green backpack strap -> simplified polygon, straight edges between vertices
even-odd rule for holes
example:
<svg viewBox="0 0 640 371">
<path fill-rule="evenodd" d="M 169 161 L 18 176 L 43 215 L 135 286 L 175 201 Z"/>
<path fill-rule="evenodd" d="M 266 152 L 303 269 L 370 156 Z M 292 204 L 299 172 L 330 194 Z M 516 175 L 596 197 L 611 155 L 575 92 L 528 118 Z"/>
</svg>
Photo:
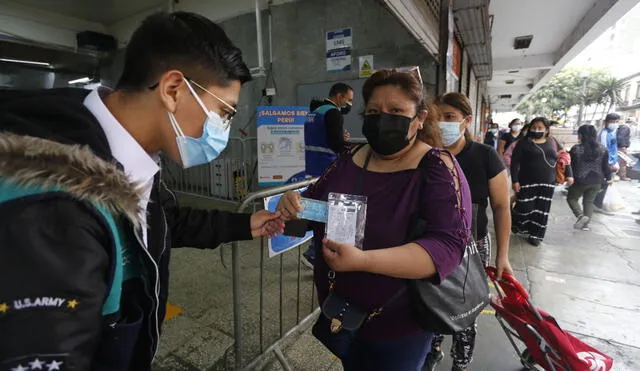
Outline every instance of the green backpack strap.
<svg viewBox="0 0 640 371">
<path fill-rule="evenodd" d="M 113 240 L 111 255 L 116 258 L 111 263 L 113 267 L 109 274 L 108 290 L 108 294 L 103 304 L 101 314 L 104 316 L 113 314 L 119 311 L 122 291 L 123 273 L 123 244 L 113 215 L 100 205 L 92 204 L 103 217 L 109 227 Z M 30 187 L 23 187 L 13 184 L 4 182 L 0 178 L 0 203 L 6 202 L 11 200 L 30 196 L 56 192 L 66 192 L 61 187 L 51 187 L 47 188 L 34 186 Z"/>
</svg>

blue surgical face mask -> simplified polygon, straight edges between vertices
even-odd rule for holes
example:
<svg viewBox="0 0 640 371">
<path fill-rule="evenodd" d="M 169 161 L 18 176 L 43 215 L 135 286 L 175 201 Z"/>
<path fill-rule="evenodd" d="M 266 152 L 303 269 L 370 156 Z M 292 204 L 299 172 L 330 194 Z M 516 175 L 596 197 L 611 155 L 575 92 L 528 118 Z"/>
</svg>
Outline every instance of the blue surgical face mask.
<svg viewBox="0 0 640 371">
<path fill-rule="evenodd" d="M 439 125 L 441 133 L 443 144 L 446 147 L 453 145 L 462 135 L 460 128 L 461 124 L 460 122 L 439 122 Z"/>
<path fill-rule="evenodd" d="M 617 130 L 619 126 L 618 124 L 610 124 L 607 126 L 608 130 L 612 132 Z"/>
<path fill-rule="evenodd" d="M 218 113 L 208 110 L 189 82 L 185 79 L 187 86 L 194 97 L 206 114 L 205 121 L 203 125 L 203 135 L 199 138 L 195 138 L 186 136 L 181 129 L 173 113 L 169 112 L 169 118 L 176 135 L 176 140 L 183 167 L 188 168 L 199 165 L 208 163 L 216 159 L 227 146 L 230 130 L 229 120 L 223 120 Z M 225 103 L 221 99 L 214 95 L 218 99 Z"/>
</svg>

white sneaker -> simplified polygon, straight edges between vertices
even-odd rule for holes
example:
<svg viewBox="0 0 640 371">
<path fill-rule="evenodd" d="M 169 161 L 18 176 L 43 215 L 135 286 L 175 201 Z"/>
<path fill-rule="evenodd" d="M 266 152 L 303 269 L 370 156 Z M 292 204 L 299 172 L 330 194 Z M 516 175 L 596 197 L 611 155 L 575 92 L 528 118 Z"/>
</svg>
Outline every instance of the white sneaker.
<svg viewBox="0 0 640 371">
<path fill-rule="evenodd" d="M 588 216 L 582 215 L 577 220 L 574 225 L 574 228 L 578 230 L 582 229 L 589 223 L 590 219 Z"/>
</svg>

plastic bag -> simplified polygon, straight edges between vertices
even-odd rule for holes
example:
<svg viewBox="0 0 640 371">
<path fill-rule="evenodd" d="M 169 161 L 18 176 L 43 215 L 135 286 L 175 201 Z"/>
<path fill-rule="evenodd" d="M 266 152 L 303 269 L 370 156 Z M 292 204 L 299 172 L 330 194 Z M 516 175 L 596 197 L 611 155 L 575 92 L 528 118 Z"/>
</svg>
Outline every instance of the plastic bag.
<svg viewBox="0 0 640 371">
<path fill-rule="evenodd" d="M 614 184 L 608 186 L 603 202 L 603 209 L 607 211 L 613 212 L 621 210 L 625 208 L 625 204 L 617 188 Z"/>
</svg>

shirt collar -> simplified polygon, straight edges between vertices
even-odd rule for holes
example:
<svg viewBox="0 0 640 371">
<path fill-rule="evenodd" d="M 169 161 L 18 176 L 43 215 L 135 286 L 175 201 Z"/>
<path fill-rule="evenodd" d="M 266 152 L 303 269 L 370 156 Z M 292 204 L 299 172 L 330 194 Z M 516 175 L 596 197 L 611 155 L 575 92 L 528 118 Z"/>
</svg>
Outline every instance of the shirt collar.
<svg viewBox="0 0 640 371">
<path fill-rule="evenodd" d="M 85 107 L 94 115 L 100 124 L 106 136 L 113 156 L 123 167 L 130 181 L 139 186 L 145 185 L 149 183 L 160 169 L 157 163 L 124 128 L 117 120 L 104 104 L 102 97 L 108 94 L 110 91 L 104 88 L 99 88 L 94 90 L 85 98 L 84 103 Z"/>
<path fill-rule="evenodd" d="M 325 102 L 326 101 L 335 106 L 338 107 L 338 105 L 330 99 L 329 98 L 325 98 Z"/>
</svg>

